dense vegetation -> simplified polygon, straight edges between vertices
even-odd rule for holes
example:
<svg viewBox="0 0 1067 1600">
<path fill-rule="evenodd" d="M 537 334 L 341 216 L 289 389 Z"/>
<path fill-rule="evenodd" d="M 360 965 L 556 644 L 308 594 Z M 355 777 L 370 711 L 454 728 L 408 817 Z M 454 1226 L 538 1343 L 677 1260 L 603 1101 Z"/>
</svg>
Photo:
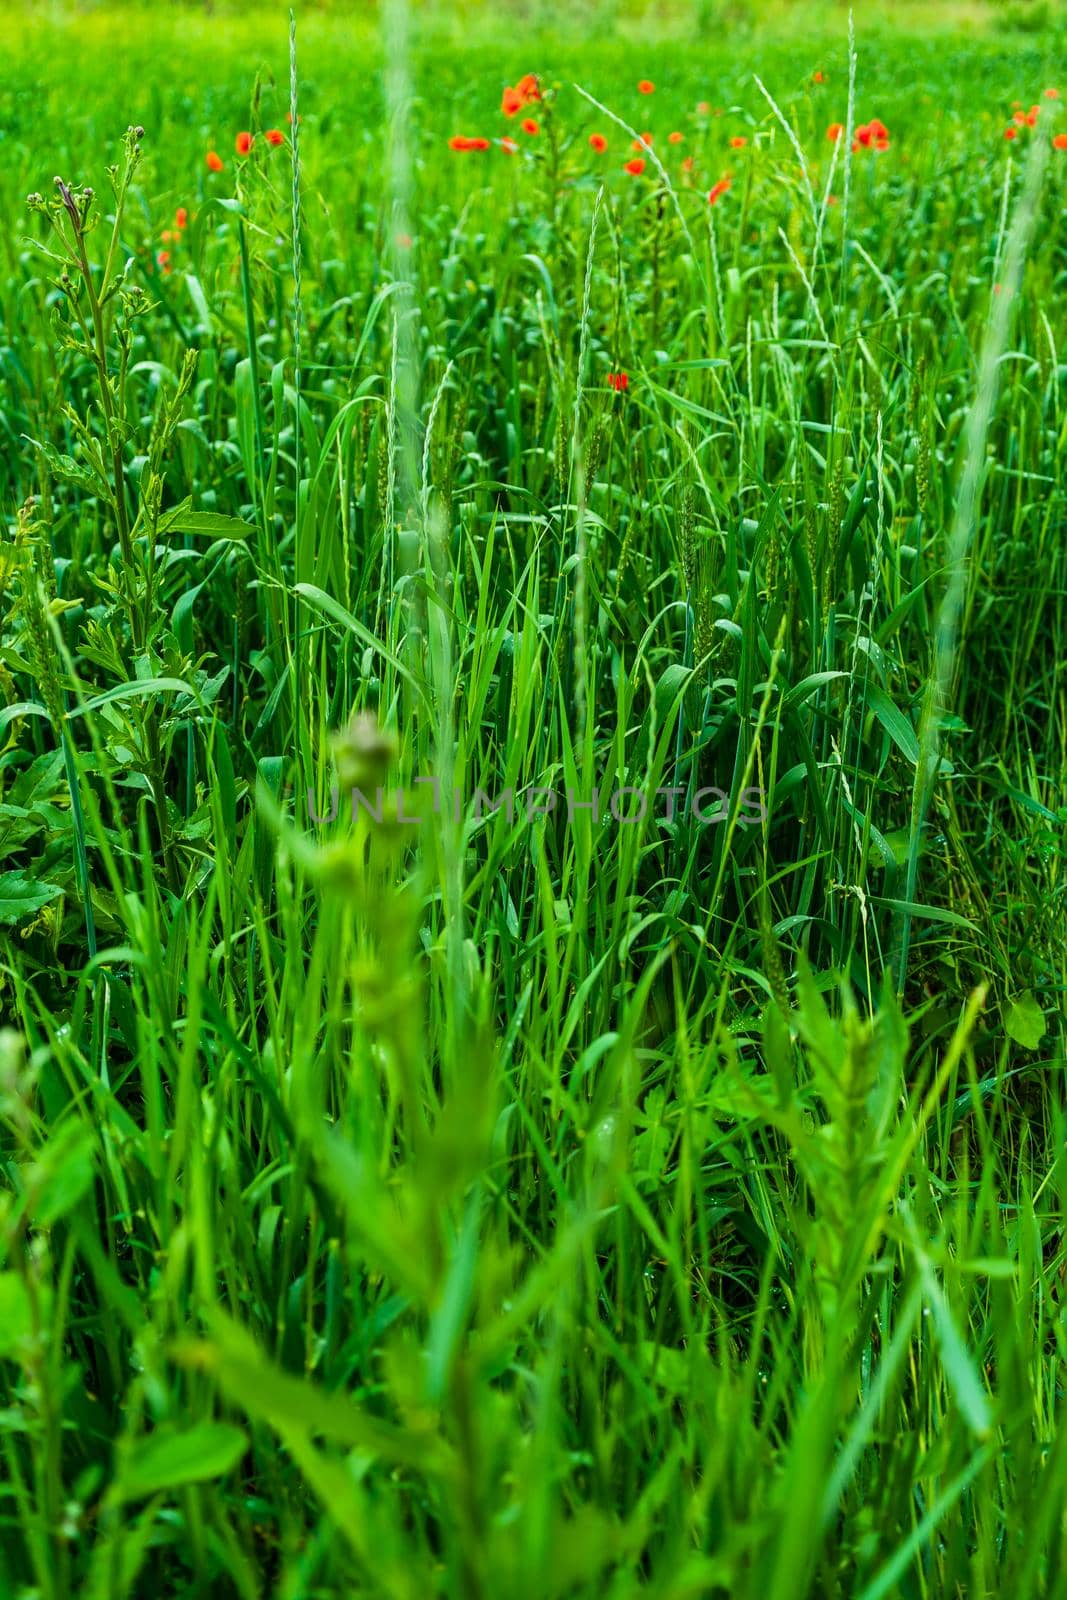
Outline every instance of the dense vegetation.
<svg viewBox="0 0 1067 1600">
<path fill-rule="evenodd" d="M 1066 88 L 1051 33 L 868 33 L 734 34 L 588 38 L 477 20 L 475 44 L 422 28 L 408 41 L 399 3 L 382 34 L 334 12 L 299 18 L 292 77 L 287 16 L 121 9 L 0 22 L 10 68 L 0 92 L 1 611 L 0 616 L 0 1596 L 69 1596 L 846 1597 L 1067 1595 L 1063 1222 L 1067 603 Z"/>
</svg>

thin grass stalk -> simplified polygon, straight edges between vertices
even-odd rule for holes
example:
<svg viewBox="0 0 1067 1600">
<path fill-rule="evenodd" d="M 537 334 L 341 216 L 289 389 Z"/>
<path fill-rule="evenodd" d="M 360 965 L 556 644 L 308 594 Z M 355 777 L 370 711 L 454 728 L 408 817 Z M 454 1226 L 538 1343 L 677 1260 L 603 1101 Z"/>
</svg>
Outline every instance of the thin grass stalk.
<svg viewBox="0 0 1067 1600">
<path fill-rule="evenodd" d="M 289 9 L 289 106 L 291 165 L 291 258 L 293 289 L 292 317 L 294 410 L 294 587 L 301 582 L 303 565 L 302 467 L 301 448 L 302 324 L 301 169 L 300 167 L 296 11 Z M 298 729 L 300 725 L 302 684 L 301 603 L 299 591 L 295 589 L 293 603 L 294 696 Z M 304 788 L 302 774 L 298 786 Z"/>
<path fill-rule="evenodd" d="M 957 657 L 959 621 L 966 596 L 969 554 L 976 533 L 987 466 L 986 444 L 997 401 L 1001 359 L 1006 349 L 1016 296 L 1036 216 L 1045 163 L 1045 144 L 1036 141 L 1031 150 L 1026 178 L 1004 254 L 1003 293 L 996 299 L 984 337 L 975 393 L 964 430 L 964 460 L 946 552 L 947 581 L 936 616 L 932 665 L 925 686 L 919 731 L 919 755 L 914 778 L 908 839 L 904 910 L 900 915 L 897 945 L 896 980 L 898 993 L 904 990 L 922 834 L 941 762 L 941 717 L 948 710 Z"/>
</svg>

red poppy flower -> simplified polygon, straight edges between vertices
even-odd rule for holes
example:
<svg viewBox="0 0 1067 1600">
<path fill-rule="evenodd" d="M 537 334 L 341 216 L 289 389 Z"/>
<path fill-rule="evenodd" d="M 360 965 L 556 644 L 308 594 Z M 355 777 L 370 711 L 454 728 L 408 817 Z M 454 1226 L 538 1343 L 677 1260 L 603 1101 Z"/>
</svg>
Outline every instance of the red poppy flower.
<svg viewBox="0 0 1067 1600">
<path fill-rule="evenodd" d="M 250 132 L 244 131 L 238 133 L 235 140 L 235 147 L 238 155 L 245 156 L 249 154 L 253 143 L 253 137 Z"/>
<path fill-rule="evenodd" d="M 514 154 L 518 152 L 519 147 L 517 142 L 510 138 L 504 137 L 500 142 L 503 152 L 509 154 Z"/>
<path fill-rule="evenodd" d="M 607 139 L 600 133 L 592 133 L 589 138 L 589 143 L 592 149 L 597 153 L 603 153 L 607 148 Z"/>
<path fill-rule="evenodd" d="M 1060 91 L 1054 87 L 1049 87 L 1044 92 L 1045 97 L 1051 99 L 1056 99 L 1060 97 Z"/>
<path fill-rule="evenodd" d="M 711 109 L 709 101 L 702 101 L 697 104 L 697 114 L 704 116 L 708 115 Z"/>
<path fill-rule="evenodd" d="M 162 250 L 157 253 L 156 260 L 159 267 L 164 274 L 169 274 L 171 271 L 171 256 L 169 251 Z"/>
<path fill-rule="evenodd" d="M 224 168 L 224 163 L 215 150 L 209 150 L 206 156 L 206 164 L 210 171 L 215 172 L 221 172 Z"/>
<path fill-rule="evenodd" d="M 830 193 L 827 197 L 827 201 L 828 205 L 837 205 L 837 197 Z"/>
<path fill-rule="evenodd" d="M 162 242 L 167 243 L 176 242 L 180 236 L 175 231 L 169 230 L 162 230 L 160 237 Z"/>
<path fill-rule="evenodd" d="M 1009 125 L 1004 131 L 1003 137 L 1007 140 L 1014 140 L 1017 136 L 1018 129 L 1015 126 Z"/>
<path fill-rule="evenodd" d="M 462 152 L 469 151 L 472 147 L 472 142 L 468 137 L 456 135 L 451 137 L 448 142 L 449 149 L 456 152 Z"/>
<path fill-rule="evenodd" d="M 668 136 L 668 142 L 675 145 L 681 143 L 683 140 L 683 134 L 679 131 L 672 131 Z"/>
<path fill-rule="evenodd" d="M 1036 125 L 1039 112 L 1039 107 L 1033 107 L 1029 113 L 1025 116 L 1025 121 L 1028 126 L 1032 127 Z"/>
<path fill-rule="evenodd" d="M 627 373 L 622 371 L 608 373 L 606 379 L 607 385 L 617 392 L 623 392 L 628 388 L 629 380 Z"/>
<path fill-rule="evenodd" d="M 467 148 L 472 151 L 488 151 L 491 147 L 491 142 L 488 138 L 482 137 L 477 137 L 467 140 Z"/>
<path fill-rule="evenodd" d="M 737 149 L 745 147 L 748 141 L 746 136 L 732 136 L 729 141 L 730 146 Z"/>
<path fill-rule="evenodd" d="M 817 84 L 822 84 L 825 80 L 824 74 L 821 70 L 817 70 L 813 75 L 813 82 Z"/>
<path fill-rule="evenodd" d="M 875 141 L 882 140 L 888 140 L 889 136 L 889 131 L 885 125 L 879 119 L 875 118 L 868 125 L 872 137 Z"/>
<path fill-rule="evenodd" d="M 832 142 L 837 142 L 844 130 L 844 125 L 838 122 L 834 122 L 829 125 L 826 131 L 826 138 Z"/>
<path fill-rule="evenodd" d="M 1026 121 L 1026 114 L 1021 109 L 1015 111 L 1013 114 L 1013 121 L 1018 125 L 1023 125 Z"/>
<path fill-rule="evenodd" d="M 681 167 L 682 171 L 687 172 L 692 171 L 695 163 L 693 156 L 688 156 L 682 160 Z"/>
<path fill-rule="evenodd" d="M 265 134 L 265 138 L 268 145 L 275 147 L 280 146 L 284 144 L 284 135 L 279 129 L 268 129 Z"/>
<path fill-rule="evenodd" d="M 638 92 L 644 95 L 653 94 L 655 86 L 650 80 L 644 79 L 638 82 L 637 86 Z"/>
<path fill-rule="evenodd" d="M 188 221 L 188 210 L 184 207 L 178 207 L 175 216 L 175 221 L 176 227 L 180 230 L 184 229 L 187 225 Z"/>
<path fill-rule="evenodd" d="M 639 176 L 644 172 L 646 163 L 642 158 L 636 157 L 624 163 L 624 170 L 630 174 L 635 176 Z"/>
<path fill-rule="evenodd" d="M 1058 133 L 1052 137 L 1052 147 L 1058 150 L 1067 150 L 1067 133 Z"/>
<path fill-rule="evenodd" d="M 525 118 L 521 124 L 521 128 L 524 133 L 530 136 L 534 136 L 538 134 L 539 130 L 539 125 L 536 120 L 529 118 Z"/>
<path fill-rule="evenodd" d="M 518 89 L 509 86 L 504 88 L 501 104 L 502 113 L 510 119 L 525 107 L 525 99 Z"/>
<path fill-rule="evenodd" d="M 731 186 L 731 179 L 727 176 L 722 176 L 712 187 L 708 195 L 708 203 L 712 205 L 716 204 L 723 194 L 727 192 Z"/>
<path fill-rule="evenodd" d="M 857 127 L 855 131 L 856 143 L 852 148 L 863 147 L 867 147 L 872 143 L 874 136 L 871 126 L 865 124 Z"/>
<path fill-rule="evenodd" d="M 539 81 L 536 74 L 528 73 L 521 78 L 516 86 L 517 92 L 523 96 L 525 102 L 533 100 L 540 100 Z"/>
</svg>

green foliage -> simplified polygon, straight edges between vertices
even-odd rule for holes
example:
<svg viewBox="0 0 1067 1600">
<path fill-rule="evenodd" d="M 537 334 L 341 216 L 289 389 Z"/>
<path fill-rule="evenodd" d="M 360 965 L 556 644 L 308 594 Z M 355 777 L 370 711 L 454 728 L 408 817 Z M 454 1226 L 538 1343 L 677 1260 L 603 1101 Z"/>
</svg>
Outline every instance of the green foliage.
<svg viewBox="0 0 1067 1600">
<path fill-rule="evenodd" d="M 1063 996 L 1066 991 L 1064 366 L 1055 311 L 1067 268 L 1061 111 L 1044 38 L 860 37 L 855 98 L 840 38 L 774 43 L 755 23 L 706 57 L 652 31 L 646 40 L 513 37 L 403 45 L 403 11 L 388 9 L 383 63 L 360 23 L 325 9 L 302 18 L 292 85 L 284 22 L 135 7 L 0 31 L 11 36 L 2 115 L 0 689 L 0 1593 L 22 1596 L 670 1597 L 1057 1596 L 1064 1588 Z M 536 135 L 501 117 L 501 88 L 539 68 Z M 880 116 L 892 132 L 886 151 L 826 139 L 826 125 Z M 1035 130 L 1003 140 L 1014 98 L 1043 106 Z M 450 136 L 485 134 L 521 149 L 450 152 Z M 656 135 L 640 178 L 621 169 L 643 131 Z"/>
</svg>

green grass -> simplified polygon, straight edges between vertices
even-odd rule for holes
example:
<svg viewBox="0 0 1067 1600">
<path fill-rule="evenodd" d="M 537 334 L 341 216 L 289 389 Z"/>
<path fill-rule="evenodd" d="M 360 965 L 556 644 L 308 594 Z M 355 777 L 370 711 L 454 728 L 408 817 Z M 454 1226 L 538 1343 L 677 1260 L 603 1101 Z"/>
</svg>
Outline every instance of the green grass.
<svg viewBox="0 0 1067 1600">
<path fill-rule="evenodd" d="M 601 7 L 599 36 L 568 14 L 417 13 L 394 3 L 380 22 L 329 9 L 298 16 L 294 92 L 285 9 L 6 11 L 0 18 L 0 428 L 0 696 L 0 1597 L 231 1596 L 801 1598 L 1067 1596 L 1063 1043 L 1067 811 L 1065 378 L 1067 115 L 1061 34 L 966 6 L 857 29 L 854 96 L 842 8 L 676 10 L 655 20 Z M 532 70 L 544 81 L 534 137 L 500 115 L 501 89 Z M 828 123 L 886 123 L 886 151 L 827 141 Z M 520 151 L 450 152 L 452 135 L 516 138 Z M 1014 100 L 1042 106 L 1036 127 L 1004 140 Z M 656 137 L 640 177 L 621 170 L 643 130 Z M 702 824 L 690 803 L 716 788 L 724 819 Z M 529 812 L 531 787 L 557 793 L 555 810 Z"/>
</svg>

